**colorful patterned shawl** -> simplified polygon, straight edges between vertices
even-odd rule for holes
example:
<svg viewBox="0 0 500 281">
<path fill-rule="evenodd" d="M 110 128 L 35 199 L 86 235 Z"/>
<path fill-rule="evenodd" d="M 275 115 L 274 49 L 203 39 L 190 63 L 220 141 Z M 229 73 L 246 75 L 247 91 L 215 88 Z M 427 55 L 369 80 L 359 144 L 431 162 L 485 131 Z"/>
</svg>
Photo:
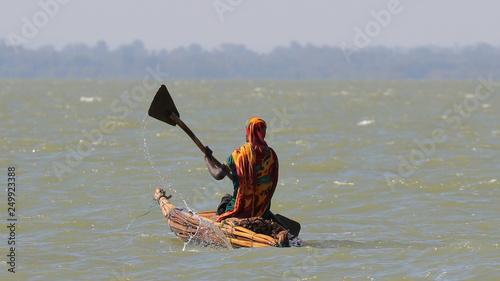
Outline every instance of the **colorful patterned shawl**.
<svg viewBox="0 0 500 281">
<path fill-rule="evenodd" d="M 217 221 L 221 221 L 228 217 L 245 218 L 258 216 L 262 216 L 266 210 L 270 202 L 277 185 L 279 168 L 277 155 L 272 148 L 270 148 L 264 140 L 267 126 L 264 120 L 254 117 L 248 120 L 246 127 L 246 132 L 248 140 L 244 145 L 235 150 L 232 154 L 236 167 L 239 182 L 239 186 L 234 209 L 223 214 L 219 217 Z"/>
</svg>

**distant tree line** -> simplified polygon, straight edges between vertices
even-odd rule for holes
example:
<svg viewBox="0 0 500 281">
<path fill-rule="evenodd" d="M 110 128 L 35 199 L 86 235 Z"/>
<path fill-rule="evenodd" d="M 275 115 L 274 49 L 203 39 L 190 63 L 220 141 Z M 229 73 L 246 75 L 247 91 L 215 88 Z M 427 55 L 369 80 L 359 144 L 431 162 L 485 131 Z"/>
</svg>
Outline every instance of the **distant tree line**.
<svg viewBox="0 0 500 281">
<path fill-rule="evenodd" d="M 7 78 L 142 78 L 146 73 L 146 67 L 154 68 L 158 65 L 162 72 L 166 72 L 170 78 L 196 78 L 219 79 L 229 78 L 270 79 L 475 79 L 480 75 L 491 75 L 500 78 L 500 48 L 485 44 L 456 48 L 423 47 L 409 48 L 367 47 L 346 57 L 346 51 L 338 47 L 303 45 L 294 42 L 286 47 L 278 47 L 267 53 L 260 53 L 250 50 L 243 45 L 225 44 L 211 50 L 207 50 L 196 44 L 171 50 L 151 51 L 147 50 L 141 41 L 135 41 L 111 51 L 105 42 L 101 41 L 94 46 L 88 46 L 84 44 L 71 44 L 58 51 L 50 45 L 36 49 L 9 46 L 6 42 L 0 40 L 0 77 Z"/>
</svg>

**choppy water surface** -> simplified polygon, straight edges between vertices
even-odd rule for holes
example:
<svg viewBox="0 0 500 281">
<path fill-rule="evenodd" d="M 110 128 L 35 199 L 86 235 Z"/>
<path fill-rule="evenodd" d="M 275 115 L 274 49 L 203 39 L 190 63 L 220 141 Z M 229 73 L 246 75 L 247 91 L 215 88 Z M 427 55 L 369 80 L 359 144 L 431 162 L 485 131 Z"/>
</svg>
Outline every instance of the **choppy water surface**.
<svg viewBox="0 0 500 281">
<path fill-rule="evenodd" d="M 217 250 L 186 246 L 173 236 L 157 206 L 126 229 L 131 220 L 147 211 L 156 187 L 166 188 L 176 205 L 199 211 L 215 208 L 221 196 L 232 189 L 229 182 L 216 182 L 208 175 L 201 153 L 180 128 L 172 127 L 145 116 L 150 102 L 159 85 L 144 85 L 143 81 L 97 80 L 1 80 L 1 167 L 5 176 L 10 165 L 17 168 L 17 274 L 7 273 L 7 235 L 3 225 L 1 246 L 2 264 L 0 276 L 17 280 L 269 280 L 277 279 L 292 280 L 494 280 L 500 276 L 500 182 L 500 102 L 496 86 L 482 87 L 479 95 L 473 94 L 480 81 L 457 82 L 387 81 L 369 82 L 339 81 L 165 81 L 184 120 L 205 144 L 209 145 L 218 159 L 223 159 L 244 141 L 244 125 L 247 118 L 258 115 L 269 122 L 268 142 L 277 152 L 281 163 L 280 182 L 273 200 L 273 210 L 301 222 L 304 246 L 300 248 Z M 7 193 L 1 193 L 2 224 L 6 225 Z"/>
</svg>

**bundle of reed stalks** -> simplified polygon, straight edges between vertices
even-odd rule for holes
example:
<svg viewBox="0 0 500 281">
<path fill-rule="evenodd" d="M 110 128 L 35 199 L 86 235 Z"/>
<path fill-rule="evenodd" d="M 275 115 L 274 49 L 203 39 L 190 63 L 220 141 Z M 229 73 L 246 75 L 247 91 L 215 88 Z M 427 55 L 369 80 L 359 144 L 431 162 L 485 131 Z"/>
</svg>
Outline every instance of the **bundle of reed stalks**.
<svg viewBox="0 0 500 281">
<path fill-rule="evenodd" d="M 186 241 L 194 237 L 199 241 L 207 243 L 213 243 L 220 244 L 220 241 L 214 241 L 214 237 L 218 237 L 214 229 L 209 227 L 202 227 L 208 223 L 220 229 L 225 235 L 231 244 L 235 247 L 288 247 L 288 230 L 280 229 L 271 223 L 270 227 L 264 226 L 266 222 L 260 219 L 256 219 L 252 218 L 246 221 L 241 222 L 236 219 L 227 219 L 221 222 L 217 222 L 215 217 L 202 217 L 193 213 L 179 209 L 172 205 L 168 200 L 171 196 L 167 197 L 162 189 L 157 188 L 154 199 L 158 201 L 163 214 L 166 218 L 171 230 L 180 238 Z M 271 234 L 275 234 L 276 238 L 269 235 L 257 233 L 240 225 L 248 225 L 252 220 L 260 223 L 260 229 L 266 228 L 266 231 L 271 231 Z"/>
</svg>

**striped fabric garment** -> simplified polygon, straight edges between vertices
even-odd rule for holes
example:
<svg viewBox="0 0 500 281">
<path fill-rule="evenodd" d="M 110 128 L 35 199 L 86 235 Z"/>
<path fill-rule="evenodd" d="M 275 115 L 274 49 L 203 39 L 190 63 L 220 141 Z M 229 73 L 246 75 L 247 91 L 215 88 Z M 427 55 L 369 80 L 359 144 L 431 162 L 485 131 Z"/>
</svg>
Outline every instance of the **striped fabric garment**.
<svg viewBox="0 0 500 281">
<path fill-rule="evenodd" d="M 234 209 L 223 214 L 218 218 L 218 222 L 230 217 L 243 218 L 262 216 L 268 207 L 277 185 L 279 164 L 277 156 L 273 149 L 268 146 L 264 139 L 267 126 L 264 120 L 260 118 L 254 117 L 249 119 L 246 125 L 247 142 L 242 146 L 235 150 L 232 154 L 236 167 L 236 171 L 238 176 L 239 186 L 235 202 Z"/>
</svg>

